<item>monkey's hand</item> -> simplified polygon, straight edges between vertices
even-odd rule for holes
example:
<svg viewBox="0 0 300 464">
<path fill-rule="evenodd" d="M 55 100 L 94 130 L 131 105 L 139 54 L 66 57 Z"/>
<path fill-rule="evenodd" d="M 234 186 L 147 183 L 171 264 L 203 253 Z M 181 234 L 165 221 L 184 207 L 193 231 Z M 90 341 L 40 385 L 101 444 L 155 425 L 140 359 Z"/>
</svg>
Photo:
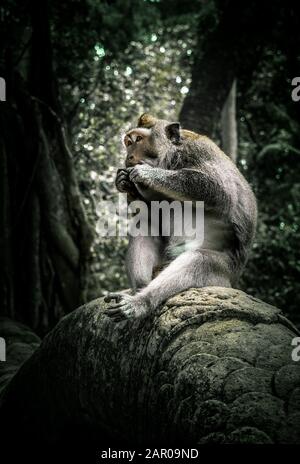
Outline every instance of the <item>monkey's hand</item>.
<svg viewBox="0 0 300 464">
<path fill-rule="evenodd" d="M 126 319 L 131 318 L 142 318 L 146 316 L 149 312 L 150 309 L 148 303 L 138 295 L 131 295 L 120 293 L 111 293 L 104 298 L 105 302 L 109 303 L 108 308 L 104 313 L 109 317 L 115 322 L 119 322 Z"/>
<path fill-rule="evenodd" d="M 153 176 L 153 168 L 147 164 L 137 164 L 137 165 L 130 169 L 129 176 L 129 180 L 135 184 L 138 183 L 144 184 L 143 185 L 151 188 Z"/>
<path fill-rule="evenodd" d="M 126 193 L 127 195 L 127 201 L 130 203 L 135 200 L 140 199 L 140 195 L 134 183 L 129 180 L 129 172 L 128 170 L 123 168 L 118 170 L 116 179 L 115 184 L 118 190 L 122 193 Z"/>
<path fill-rule="evenodd" d="M 135 190 L 135 186 L 134 185 L 129 179 L 129 172 L 125 169 L 121 168 L 123 169 L 118 169 L 115 184 L 118 190 L 119 191 L 123 193 L 133 193 L 133 190 Z"/>
</svg>

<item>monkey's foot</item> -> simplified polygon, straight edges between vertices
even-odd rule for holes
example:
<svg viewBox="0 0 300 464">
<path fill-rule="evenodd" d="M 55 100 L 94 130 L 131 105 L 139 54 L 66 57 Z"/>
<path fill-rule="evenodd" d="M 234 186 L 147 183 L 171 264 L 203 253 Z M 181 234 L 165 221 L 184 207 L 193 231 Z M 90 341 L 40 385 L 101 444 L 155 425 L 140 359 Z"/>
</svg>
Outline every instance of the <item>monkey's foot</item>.
<svg viewBox="0 0 300 464">
<path fill-rule="evenodd" d="M 109 303 L 108 308 L 104 313 L 109 317 L 115 321 L 113 322 L 118 322 L 130 318 L 140 318 L 144 317 L 148 314 L 149 310 L 148 304 L 137 295 L 131 295 L 120 293 L 111 293 L 104 298 L 105 303 Z"/>
</svg>

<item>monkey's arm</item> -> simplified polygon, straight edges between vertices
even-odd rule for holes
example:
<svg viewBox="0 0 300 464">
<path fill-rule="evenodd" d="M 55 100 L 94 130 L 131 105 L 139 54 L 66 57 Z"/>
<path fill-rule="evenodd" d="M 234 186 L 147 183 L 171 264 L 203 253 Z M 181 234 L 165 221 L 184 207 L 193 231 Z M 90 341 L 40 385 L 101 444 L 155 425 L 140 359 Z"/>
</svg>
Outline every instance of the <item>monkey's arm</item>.
<svg viewBox="0 0 300 464">
<path fill-rule="evenodd" d="M 167 170 L 160 168 L 153 168 L 146 165 L 137 165 L 131 171 L 128 178 L 136 185 L 141 184 L 174 200 L 184 201 L 193 200 L 205 201 L 208 205 L 213 206 L 224 205 L 224 201 L 228 200 L 227 188 L 217 170 L 205 167 L 201 168 L 185 168 L 178 170 Z"/>
</svg>

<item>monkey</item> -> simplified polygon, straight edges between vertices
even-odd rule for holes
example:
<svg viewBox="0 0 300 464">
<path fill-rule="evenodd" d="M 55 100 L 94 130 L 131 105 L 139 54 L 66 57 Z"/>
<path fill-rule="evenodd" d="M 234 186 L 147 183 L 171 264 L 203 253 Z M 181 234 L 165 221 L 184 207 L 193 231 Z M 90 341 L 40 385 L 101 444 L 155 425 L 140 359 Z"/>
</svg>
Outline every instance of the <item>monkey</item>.
<svg viewBox="0 0 300 464">
<path fill-rule="evenodd" d="M 211 286 L 235 287 L 247 260 L 255 236 L 257 217 L 257 206 L 255 196 L 249 184 L 233 162 L 210 138 L 182 128 L 179 123 L 156 118 L 146 113 L 139 118 L 137 126 L 126 133 L 123 140 L 127 154 L 124 167 L 118 170 L 116 178 L 116 189 L 129 195 L 129 202 L 138 199 L 150 204 L 154 201 L 204 201 L 204 239 L 202 243 L 194 237 L 175 237 L 171 230 L 170 237 L 156 236 L 145 236 L 130 237 L 126 260 L 126 267 L 133 294 L 115 293 L 108 294 L 104 299 L 108 304 L 105 314 L 116 322 L 129 318 L 140 318 L 152 313 L 170 297 L 187 289 Z"/>
</svg>

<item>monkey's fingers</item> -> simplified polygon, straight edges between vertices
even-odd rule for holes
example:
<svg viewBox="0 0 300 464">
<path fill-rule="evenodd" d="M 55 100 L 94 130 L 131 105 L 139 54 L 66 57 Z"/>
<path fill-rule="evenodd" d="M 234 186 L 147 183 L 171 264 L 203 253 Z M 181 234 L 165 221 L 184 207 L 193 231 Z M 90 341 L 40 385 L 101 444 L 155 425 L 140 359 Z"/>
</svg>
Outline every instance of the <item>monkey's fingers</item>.
<svg viewBox="0 0 300 464">
<path fill-rule="evenodd" d="M 108 308 L 104 311 L 107 312 L 113 312 L 115 310 L 119 310 L 119 308 L 122 308 L 125 304 L 126 306 L 126 302 L 124 301 L 122 301 L 118 303 L 110 303 Z"/>
<path fill-rule="evenodd" d="M 126 316 L 132 311 L 131 303 L 127 301 L 124 300 L 120 303 L 116 304 L 112 304 L 103 312 L 106 314 L 113 317 L 114 316 L 116 316 L 122 314 Z"/>
<path fill-rule="evenodd" d="M 120 293 L 110 293 L 104 297 L 104 301 L 107 303 L 112 302 L 110 301 L 115 300 L 117 303 L 120 302 L 124 295 Z"/>
<path fill-rule="evenodd" d="M 134 189 L 135 188 L 133 183 L 129 180 L 129 176 L 127 172 L 122 172 L 117 176 L 115 184 L 117 188 L 121 193 L 125 193 L 132 192 Z"/>
<path fill-rule="evenodd" d="M 121 168 L 117 170 L 117 176 L 121 175 L 122 174 L 128 175 L 127 168 Z"/>
<path fill-rule="evenodd" d="M 123 184 L 123 182 L 121 183 L 116 184 L 116 186 L 119 192 L 124 193 L 126 193 L 126 188 Z"/>
<path fill-rule="evenodd" d="M 106 310 L 105 309 L 104 314 L 105 314 L 110 317 L 114 317 L 119 315 L 122 314 L 119 308 L 110 308 Z"/>
<path fill-rule="evenodd" d="M 118 185 L 118 187 L 126 192 L 127 191 L 131 189 L 132 189 L 132 183 L 129 182 L 125 180 L 121 181 Z"/>
<path fill-rule="evenodd" d="M 124 182 L 129 182 L 129 179 L 127 175 L 123 175 L 123 174 L 117 177 L 115 182 L 117 186 L 118 185 L 119 185 Z"/>
<path fill-rule="evenodd" d="M 128 179 L 129 174 L 125 171 L 120 172 L 117 176 L 118 181 L 119 180 L 123 180 L 124 178 L 124 180 Z"/>
<path fill-rule="evenodd" d="M 143 165 L 138 167 L 138 166 L 135 167 L 133 171 L 130 172 L 129 176 L 129 180 L 135 184 L 138 183 L 142 183 L 146 185 L 148 184 L 148 174 L 147 176 L 148 168 L 149 166 L 146 164 Z"/>
<path fill-rule="evenodd" d="M 134 171 L 130 173 L 129 178 L 131 182 L 133 182 L 138 179 L 139 179 L 139 173 L 138 171 Z"/>
<path fill-rule="evenodd" d="M 104 312 L 108 317 L 116 322 L 127 319 L 128 318 L 127 313 L 127 311 L 120 308 L 119 309 L 115 309 L 107 310 Z"/>
</svg>

